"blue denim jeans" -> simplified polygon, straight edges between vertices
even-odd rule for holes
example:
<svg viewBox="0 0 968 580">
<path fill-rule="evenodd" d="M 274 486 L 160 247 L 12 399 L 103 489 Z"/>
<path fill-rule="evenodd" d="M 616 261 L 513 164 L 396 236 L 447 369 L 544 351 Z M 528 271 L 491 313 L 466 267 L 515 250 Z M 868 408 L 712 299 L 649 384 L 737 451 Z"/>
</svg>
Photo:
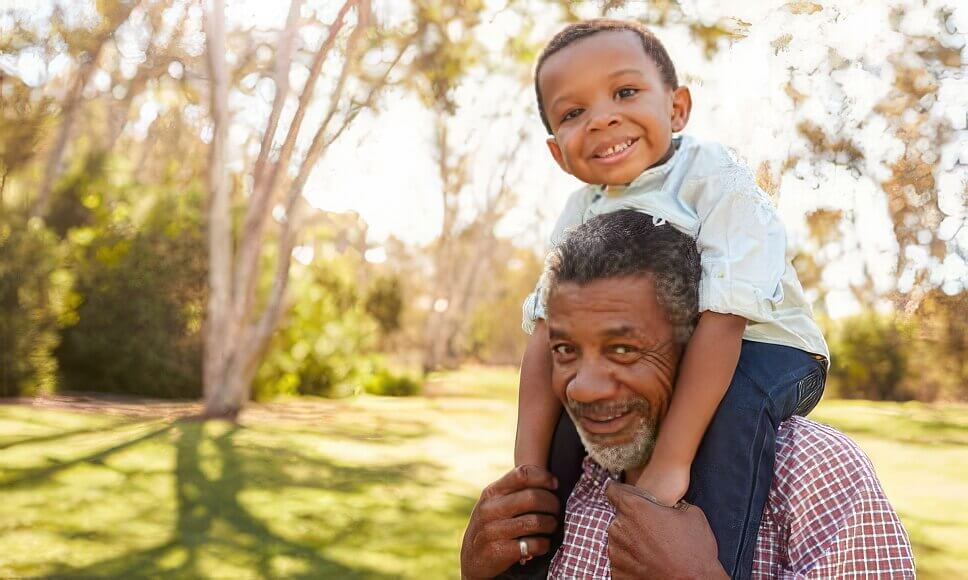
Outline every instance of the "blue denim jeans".
<svg viewBox="0 0 968 580">
<path fill-rule="evenodd" d="M 731 383 L 701 443 L 692 467 L 690 487 L 685 499 L 703 510 L 717 539 L 720 561 L 733 579 L 746 579 L 750 577 L 754 550 L 763 511 L 773 479 L 777 428 L 782 421 L 793 415 L 806 415 L 822 397 L 826 376 L 826 360 L 794 348 L 743 340 L 739 362 Z"/>
<path fill-rule="evenodd" d="M 754 550 L 760 522 L 774 473 L 776 431 L 780 422 L 793 415 L 806 415 L 822 397 L 826 376 L 826 362 L 822 358 L 794 348 L 743 340 L 739 361 L 732 382 L 705 435 L 693 463 L 690 487 L 685 499 L 703 510 L 717 539 L 720 561 L 733 579 L 750 578 Z M 551 447 L 549 467 L 559 480 L 558 496 L 563 510 L 567 500 L 581 474 L 581 464 L 585 451 L 567 413 L 562 413 Z M 525 574 L 547 568 L 550 555 L 519 569 Z M 552 537 L 551 555 L 560 547 L 563 531 L 560 527 Z"/>
</svg>

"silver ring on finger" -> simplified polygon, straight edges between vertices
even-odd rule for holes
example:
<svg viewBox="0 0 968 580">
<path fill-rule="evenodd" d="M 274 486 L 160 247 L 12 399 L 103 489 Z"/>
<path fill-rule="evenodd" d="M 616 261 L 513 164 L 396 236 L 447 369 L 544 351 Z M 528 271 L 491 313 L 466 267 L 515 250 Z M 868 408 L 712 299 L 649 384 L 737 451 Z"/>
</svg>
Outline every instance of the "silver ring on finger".
<svg viewBox="0 0 968 580">
<path fill-rule="evenodd" d="M 528 545 L 525 539 L 519 539 L 518 545 L 521 558 L 519 559 L 519 563 L 523 565 L 533 558 L 529 551 Z"/>
</svg>

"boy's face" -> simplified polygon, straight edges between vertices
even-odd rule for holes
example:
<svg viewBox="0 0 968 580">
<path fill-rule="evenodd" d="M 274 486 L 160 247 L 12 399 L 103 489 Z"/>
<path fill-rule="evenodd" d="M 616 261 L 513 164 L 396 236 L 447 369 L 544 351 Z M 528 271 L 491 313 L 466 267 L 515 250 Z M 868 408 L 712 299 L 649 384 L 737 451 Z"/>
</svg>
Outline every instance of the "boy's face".
<svg viewBox="0 0 968 580">
<path fill-rule="evenodd" d="M 589 184 L 623 185 L 630 182 L 646 169 L 663 159 L 670 148 L 672 134 L 683 129 L 689 117 L 691 98 L 687 88 L 670 89 L 664 84 L 657 65 L 645 52 L 639 36 L 631 30 L 601 32 L 575 42 L 549 57 L 543 64 L 538 80 L 545 109 L 554 136 L 548 139 L 548 146 L 553 156 L 564 171 Z"/>
</svg>

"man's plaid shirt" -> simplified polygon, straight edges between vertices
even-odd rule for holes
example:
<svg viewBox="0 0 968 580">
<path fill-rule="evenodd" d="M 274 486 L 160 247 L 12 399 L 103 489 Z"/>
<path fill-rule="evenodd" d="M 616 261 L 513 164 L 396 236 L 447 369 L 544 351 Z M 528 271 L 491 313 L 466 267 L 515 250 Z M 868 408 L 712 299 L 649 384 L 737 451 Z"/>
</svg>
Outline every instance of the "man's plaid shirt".
<svg viewBox="0 0 968 580">
<path fill-rule="evenodd" d="M 759 530 L 752 571 L 752 579 L 783 578 L 914 578 L 914 565 L 908 536 L 888 501 L 868 459 L 854 442 L 839 432 L 801 417 L 794 417 L 783 422 L 778 430 L 775 474 Z M 551 563 L 549 578 L 610 578 L 610 567 L 607 551 L 607 530 L 615 514 L 605 495 L 606 483 L 612 476 L 590 458 L 585 459 L 583 474 L 567 502 L 564 541 Z"/>
</svg>

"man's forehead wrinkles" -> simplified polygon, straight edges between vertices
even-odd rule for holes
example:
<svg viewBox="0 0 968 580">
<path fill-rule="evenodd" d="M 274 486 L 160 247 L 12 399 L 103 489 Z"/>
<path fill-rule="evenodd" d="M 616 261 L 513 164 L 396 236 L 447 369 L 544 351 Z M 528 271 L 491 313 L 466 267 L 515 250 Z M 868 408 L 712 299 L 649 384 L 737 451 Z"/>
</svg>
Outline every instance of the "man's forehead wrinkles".
<svg viewBox="0 0 968 580">
<path fill-rule="evenodd" d="M 557 326 L 549 325 L 549 337 L 553 339 L 562 339 L 569 338 L 569 335 L 566 330 Z"/>
<path fill-rule="evenodd" d="M 643 332 L 635 326 L 627 324 L 623 324 L 623 325 L 607 328 L 601 331 L 601 335 L 608 337 L 622 337 L 639 336 L 643 334 Z"/>
</svg>

